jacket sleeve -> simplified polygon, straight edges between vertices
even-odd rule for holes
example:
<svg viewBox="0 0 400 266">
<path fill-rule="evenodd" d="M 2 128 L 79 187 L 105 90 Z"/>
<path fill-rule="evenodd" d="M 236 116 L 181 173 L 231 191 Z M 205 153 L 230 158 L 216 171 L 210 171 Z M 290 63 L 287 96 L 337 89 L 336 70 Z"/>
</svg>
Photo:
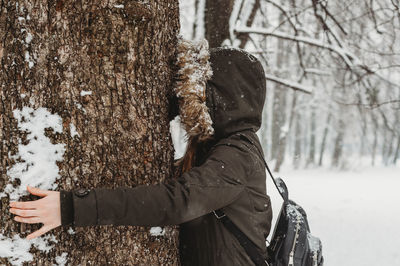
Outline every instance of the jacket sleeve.
<svg viewBox="0 0 400 266">
<path fill-rule="evenodd" d="M 236 152 L 225 150 L 221 147 L 217 147 L 215 152 L 199 167 L 195 167 L 177 179 L 160 184 L 147 186 L 145 185 L 132 188 L 102 189 L 84 190 L 80 189 L 72 193 L 73 211 L 73 222 L 75 226 L 104 225 L 126 225 L 149 226 L 177 225 L 199 217 L 230 204 L 237 199 L 240 193 L 244 191 L 243 181 L 240 177 L 245 175 L 246 171 L 243 162 L 238 162 L 232 159 L 220 159 L 226 156 L 226 152 Z M 61 204 L 62 214 L 67 208 L 65 203 Z M 62 192 L 60 197 L 65 198 L 66 192 Z M 235 149 L 230 146 L 224 149 Z M 64 217 L 65 222 L 69 220 Z"/>
</svg>

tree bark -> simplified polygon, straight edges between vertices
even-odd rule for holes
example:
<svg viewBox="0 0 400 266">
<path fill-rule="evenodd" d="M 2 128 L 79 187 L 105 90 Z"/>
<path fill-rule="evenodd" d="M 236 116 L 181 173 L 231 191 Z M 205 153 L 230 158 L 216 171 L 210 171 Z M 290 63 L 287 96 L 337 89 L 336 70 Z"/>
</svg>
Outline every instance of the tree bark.
<svg viewBox="0 0 400 266">
<path fill-rule="evenodd" d="M 144 184 L 154 184 L 170 177 L 173 160 L 173 148 L 169 131 L 168 108 L 168 98 L 171 94 L 174 74 L 173 62 L 176 56 L 175 50 L 179 28 L 178 0 L 138 1 L 48 0 L 36 1 L 20 0 L 16 1 L 2 1 L 0 9 L 0 84 L 1 88 L 0 101 L 0 193 L 11 182 L 7 171 L 21 160 L 11 155 L 18 155 L 18 143 L 26 144 L 26 132 L 19 130 L 13 111 L 28 107 L 34 110 L 45 108 L 62 119 L 62 134 L 46 129 L 46 135 L 54 143 L 66 144 L 62 162 L 57 162 L 60 177 L 56 182 L 56 190 L 99 187 L 112 188 L 123 186 L 131 187 Z M 36 265 L 51 265 L 55 263 L 55 258 L 66 252 L 67 265 L 178 265 L 176 228 L 164 228 L 165 234 L 161 236 L 149 235 L 149 228 L 101 226 L 88 228 L 76 228 L 74 233 L 68 233 L 66 228 L 59 228 L 51 232 L 57 241 L 49 252 L 42 252 L 33 246 L 30 251 L 33 257 L 29 264 Z M 39 227 L 15 223 L 8 211 L 9 198 L 1 197 L 0 233 L 10 239 L 15 235 L 23 237 Z M 0 265 L 10 264 L 10 259 L 0 258 Z M 33 198 L 25 196 L 21 199 Z"/>
<path fill-rule="evenodd" d="M 254 0 L 254 3 L 252 3 L 251 13 L 249 15 L 246 22 L 245 22 L 247 27 L 251 27 L 253 23 L 257 13 L 261 6 L 260 1 L 261 0 Z M 240 40 L 240 43 L 239 48 L 244 49 L 250 37 L 248 33 L 244 33 L 246 34 L 240 34 L 236 37 Z"/>
<path fill-rule="evenodd" d="M 311 112 L 310 123 L 311 121 L 310 129 L 311 133 L 310 140 L 310 147 L 309 154 L 307 162 L 307 166 L 312 165 L 314 165 L 315 161 L 315 157 L 316 141 L 316 118 L 315 107 L 313 106 L 311 106 Z"/>
<path fill-rule="evenodd" d="M 298 113 L 296 113 L 295 121 L 294 145 L 294 149 L 293 164 L 295 169 L 298 169 L 300 165 L 302 157 L 302 145 L 301 141 L 302 131 L 302 126 L 300 122 L 301 122 L 302 114 Z"/>
<path fill-rule="evenodd" d="M 399 135 L 397 142 L 396 150 L 394 154 L 393 164 L 396 165 L 398 159 L 400 155 L 400 137 Z"/>
<path fill-rule="evenodd" d="M 322 138 L 320 152 L 319 157 L 319 161 L 318 165 L 321 166 L 322 166 L 323 162 L 323 158 L 325 150 L 326 145 L 327 137 L 329 130 L 330 121 L 332 116 L 331 112 L 329 110 L 329 112 L 326 123 L 324 130 L 323 136 Z"/>
<path fill-rule="evenodd" d="M 335 139 L 334 150 L 332 158 L 332 166 L 337 167 L 339 166 L 341 157 L 342 155 L 343 148 L 344 132 L 344 122 L 340 119 L 338 123 L 338 133 L 336 138 Z"/>
<path fill-rule="evenodd" d="M 210 48 L 217 47 L 221 46 L 225 39 L 230 39 L 229 32 L 229 28 L 230 24 L 229 22 L 232 11 L 233 10 L 234 0 L 217 0 L 219 1 L 211 0 L 206 0 L 205 15 L 205 38 L 208 40 Z"/>
</svg>

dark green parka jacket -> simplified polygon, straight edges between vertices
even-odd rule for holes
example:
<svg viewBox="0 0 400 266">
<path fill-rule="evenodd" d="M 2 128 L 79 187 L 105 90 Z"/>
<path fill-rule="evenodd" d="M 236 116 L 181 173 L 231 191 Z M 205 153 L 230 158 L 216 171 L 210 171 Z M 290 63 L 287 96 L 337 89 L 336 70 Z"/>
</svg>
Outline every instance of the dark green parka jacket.
<svg viewBox="0 0 400 266">
<path fill-rule="evenodd" d="M 61 209 L 63 226 L 71 223 L 75 226 L 106 225 L 126 225 L 149 226 L 180 225 L 180 253 L 182 265 L 254 265 L 237 240 L 214 215 L 212 211 L 222 208 L 225 213 L 259 249 L 261 253 L 266 255 L 265 238 L 270 231 L 272 212 L 269 198 L 266 194 L 266 178 L 264 165 L 257 149 L 262 150 L 255 131 L 259 129 L 261 122 L 261 114 L 265 97 L 265 75 L 260 62 L 253 56 L 240 50 L 219 48 L 211 50 L 210 59 L 214 77 L 206 84 L 207 103 L 215 132 L 214 145 L 197 160 L 197 166 L 176 179 L 157 185 L 130 188 L 106 189 L 99 188 L 90 190 L 80 189 L 73 192 L 61 191 Z"/>
</svg>

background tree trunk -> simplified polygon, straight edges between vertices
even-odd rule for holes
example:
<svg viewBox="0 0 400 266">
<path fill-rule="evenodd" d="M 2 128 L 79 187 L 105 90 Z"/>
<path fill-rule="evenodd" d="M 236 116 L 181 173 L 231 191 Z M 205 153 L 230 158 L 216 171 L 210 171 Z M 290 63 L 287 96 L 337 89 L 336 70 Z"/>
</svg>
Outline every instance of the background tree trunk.
<svg viewBox="0 0 400 266">
<path fill-rule="evenodd" d="M 234 3 L 234 0 L 221 0 L 217 1 L 213 0 L 206 0 L 205 15 L 205 38 L 208 40 L 210 48 L 217 47 L 221 46 L 225 39 L 230 39 L 229 32 L 229 22 Z"/>
<path fill-rule="evenodd" d="M 43 107 L 62 118 L 63 132 L 54 134 L 50 129 L 45 132 L 52 142 L 65 144 L 65 151 L 62 162 L 58 163 L 60 178 L 57 182 L 57 189 L 93 188 L 98 187 L 109 188 L 157 183 L 170 176 L 173 159 L 173 149 L 169 131 L 168 110 L 168 98 L 171 92 L 174 73 L 172 64 L 175 59 L 175 50 L 179 28 L 178 0 L 138 1 L 47 0 L 37 1 L 20 0 L 16 1 L 2 1 L 0 8 L 0 84 L 1 88 L 0 103 L 0 193 L 10 181 L 6 171 L 19 160 L 10 157 L 18 153 L 18 143 L 26 143 L 26 133 L 18 129 L 13 110 L 29 107 L 36 109 Z M 165 234 L 161 236 L 151 236 L 149 228 L 100 226 L 89 228 L 76 228 L 74 233 L 63 228 L 59 228 L 52 232 L 58 242 L 47 254 L 32 246 L 31 251 L 33 255 L 32 265 L 50 265 L 55 263 L 55 258 L 66 252 L 68 265 L 156 265 L 177 264 L 177 231 L 173 228 L 164 228 Z M 0 233 L 9 239 L 18 234 L 24 237 L 38 226 L 24 226 L 13 221 L 8 212 L 9 200 L 4 196 L 1 200 Z M 8 264 L 7 258 L 0 258 L 0 264 Z"/>
</svg>

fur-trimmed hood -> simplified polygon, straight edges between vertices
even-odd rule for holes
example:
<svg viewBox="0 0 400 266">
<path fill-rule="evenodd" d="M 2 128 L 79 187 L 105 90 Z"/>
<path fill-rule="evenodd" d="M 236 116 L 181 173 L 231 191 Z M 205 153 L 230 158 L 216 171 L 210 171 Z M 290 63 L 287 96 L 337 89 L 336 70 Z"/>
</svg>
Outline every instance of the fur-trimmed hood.
<svg viewBox="0 0 400 266">
<path fill-rule="evenodd" d="M 181 39 L 178 49 L 178 77 L 175 88 L 175 92 L 179 99 L 179 110 L 181 121 L 189 136 L 197 136 L 201 139 L 206 139 L 213 135 L 216 139 L 228 136 L 239 131 L 248 130 L 257 131 L 261 125 L 261 118 L 266 92 L 266 81 L 263 67 L 256 57 L 242 50 L 233 48 L 214 48 L 209 51 L 207 41 L 202 41 L 195 43 Z"/>
</svg>

